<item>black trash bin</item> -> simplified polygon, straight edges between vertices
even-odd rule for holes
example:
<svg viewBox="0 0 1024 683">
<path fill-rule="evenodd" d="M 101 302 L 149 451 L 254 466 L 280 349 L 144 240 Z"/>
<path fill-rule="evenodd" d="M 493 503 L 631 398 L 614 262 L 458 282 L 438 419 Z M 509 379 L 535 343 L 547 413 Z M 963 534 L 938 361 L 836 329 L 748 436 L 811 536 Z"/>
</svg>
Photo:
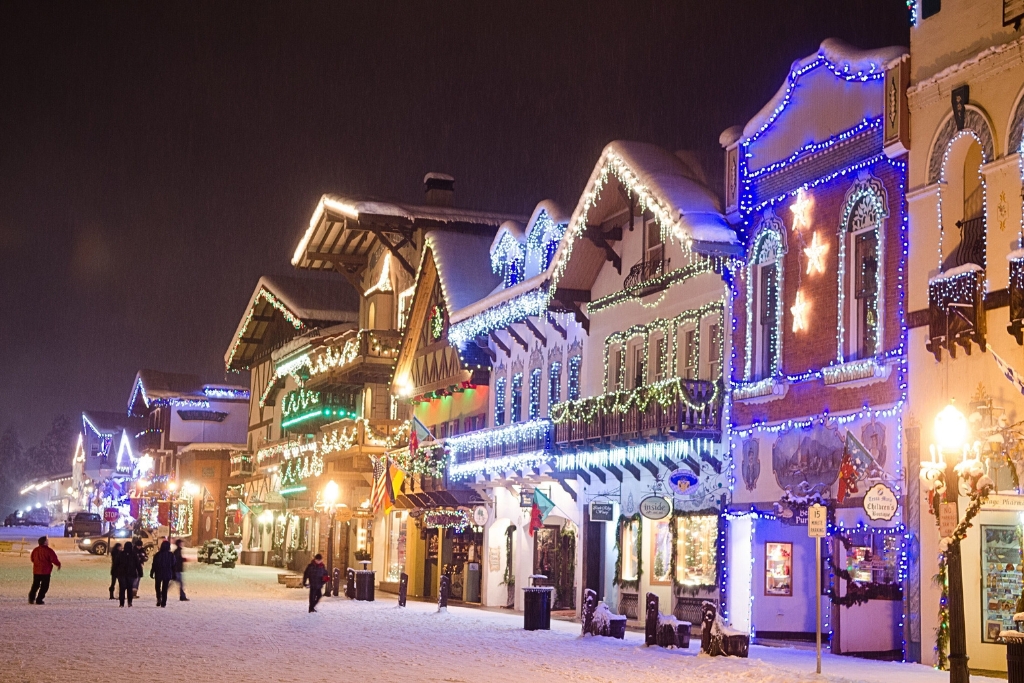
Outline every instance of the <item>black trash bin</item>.
<svg viewBox="0 0 1024 683">
<path fill-rule="evenodd" d="M 553 587 L 532 586 L 524 588 L 524 630 L 550 630 L 551 612 L 551 602 Z"/>
<path fill-rule="evenodd" d="M 1014 638 L 1005 638 L 1007 650 L 1007 661 L 1008 683 L 1024 683 L 1024 639 Z"/>
<path fill-rule="evenodd" d="M 371 570 L 357 570 L 355 573 L 355 599 L 362 601 L 374 601 L 374 578 L 375 572 Z"/>
</svg>

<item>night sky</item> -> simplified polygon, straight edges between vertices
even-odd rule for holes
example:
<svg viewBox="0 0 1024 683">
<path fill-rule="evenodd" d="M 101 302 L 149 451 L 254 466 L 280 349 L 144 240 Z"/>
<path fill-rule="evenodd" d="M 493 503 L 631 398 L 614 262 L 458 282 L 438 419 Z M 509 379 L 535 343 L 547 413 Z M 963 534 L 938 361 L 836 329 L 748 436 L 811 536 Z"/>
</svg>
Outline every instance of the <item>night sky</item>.
<svg viewBox="0 0 1024 683">
<path fill-rule="evenodd" d="M 783 1 L 673 0 L 493 2 L 445 0 L 428 3 L 333 2 L 253 2 L 5 3 L 0 6 L 0 345 L 4 372 L 0 400 L 0 428 L 14 425 L 26 443 L 38 441 L 58 412 L 75 417 L 83 409 L 125 410 L 134 374 L 141 367 L 200 374 L 207 382 L 224 380 L 223 356 L 260 274 L 294 274 L 288 260 L 322 192 L 350 193 L 419 202 L 426 171 L 454 174 L 457 205 L 529 213 L 538 200 L 551 196 L 571 210 L 604 144 L 620 137 L 698 151 L 720 190 L 720 131 L 751 118 L 782 83 L 790 64 L 833 35 L 863 48 L 908 43 L 907 11 L 903 0 Z"/>
</svg>

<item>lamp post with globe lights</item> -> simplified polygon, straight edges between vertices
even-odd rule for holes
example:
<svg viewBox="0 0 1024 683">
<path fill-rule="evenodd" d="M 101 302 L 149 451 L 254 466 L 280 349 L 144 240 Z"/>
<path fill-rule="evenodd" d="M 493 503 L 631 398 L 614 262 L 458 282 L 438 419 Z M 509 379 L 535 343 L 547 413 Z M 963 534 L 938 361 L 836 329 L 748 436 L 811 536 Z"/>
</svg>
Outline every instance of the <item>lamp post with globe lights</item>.
<svg viewBox="0 0 1024 683">
<path fill-rule="evenodd" d="M 340 496 L 340 489 L 336 481 L 330 480 L 325 486 L 323 494 L 323 500 L 330 517 L 329 533 L 327 547 L 328 560 L 327 565 L 328 580 L 331 581 L 333 576 L 334 540 L 335 532 L 335 523 L 337 503 Z"/>
</svg>

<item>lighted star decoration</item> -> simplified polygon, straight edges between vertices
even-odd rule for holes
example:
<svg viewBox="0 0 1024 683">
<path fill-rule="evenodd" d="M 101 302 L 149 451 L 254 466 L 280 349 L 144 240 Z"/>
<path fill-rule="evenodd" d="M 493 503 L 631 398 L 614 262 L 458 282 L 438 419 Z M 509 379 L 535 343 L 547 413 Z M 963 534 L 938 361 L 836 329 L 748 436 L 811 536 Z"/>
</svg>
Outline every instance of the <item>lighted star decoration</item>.
<svg viewBox="0 0 1024 683">
<path fill-rule="evenodd" d="M 821 240 L 817 231 L 813 235 L 811 245 L 803 250 L 807 258 L 807 265 L 806 274 L 810 275 L 815 272 L 820 274 L 825 272 L 825 258 L 829 250 L 829 244 Z"/>
<path fill-rule="evenodd" d="M 804 189 L 798 190 L 796 199 L 793 203 L 790 208 L 793 214 L 793 224 L 792 228 L 794 232 L 811 226 L 811 212 L 813 209 L 813 201 L 806 193 Z"/>
<path fill-rule="evenodd" d="M 792 331 L 795 333 L 801 331 L 806 331 L 808 328 L 808 316 L 810 308 L 810 304 L 804 297 L 802 290 L 798 290 L 794 304 L 790 309 L 793 318 Z"/>
</svg>

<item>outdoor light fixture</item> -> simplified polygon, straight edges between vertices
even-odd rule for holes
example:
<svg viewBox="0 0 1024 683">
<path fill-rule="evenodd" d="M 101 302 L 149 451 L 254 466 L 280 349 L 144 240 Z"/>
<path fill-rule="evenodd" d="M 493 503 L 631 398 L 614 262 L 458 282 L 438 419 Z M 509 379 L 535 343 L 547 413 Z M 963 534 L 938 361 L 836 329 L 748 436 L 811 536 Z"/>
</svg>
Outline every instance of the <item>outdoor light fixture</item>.
<svg viewBox="0 0 1024 683">
<path fill-rule="evenodd" d="M 333 507 L 337 502 L 340 496 L 340 490 L 338 484 L 332 480 L 326 484 L 324 491 L 324 501 L 328 507 Z"/>
<path fill-rule="evenodd" d="M 966 417 L 951 403 L 936 415 L 934 426 L 934 437 L 939 450 L 944 453 L 960 453 L 967 439 L 968 433 L 968 426 Z"/>
</svg>

